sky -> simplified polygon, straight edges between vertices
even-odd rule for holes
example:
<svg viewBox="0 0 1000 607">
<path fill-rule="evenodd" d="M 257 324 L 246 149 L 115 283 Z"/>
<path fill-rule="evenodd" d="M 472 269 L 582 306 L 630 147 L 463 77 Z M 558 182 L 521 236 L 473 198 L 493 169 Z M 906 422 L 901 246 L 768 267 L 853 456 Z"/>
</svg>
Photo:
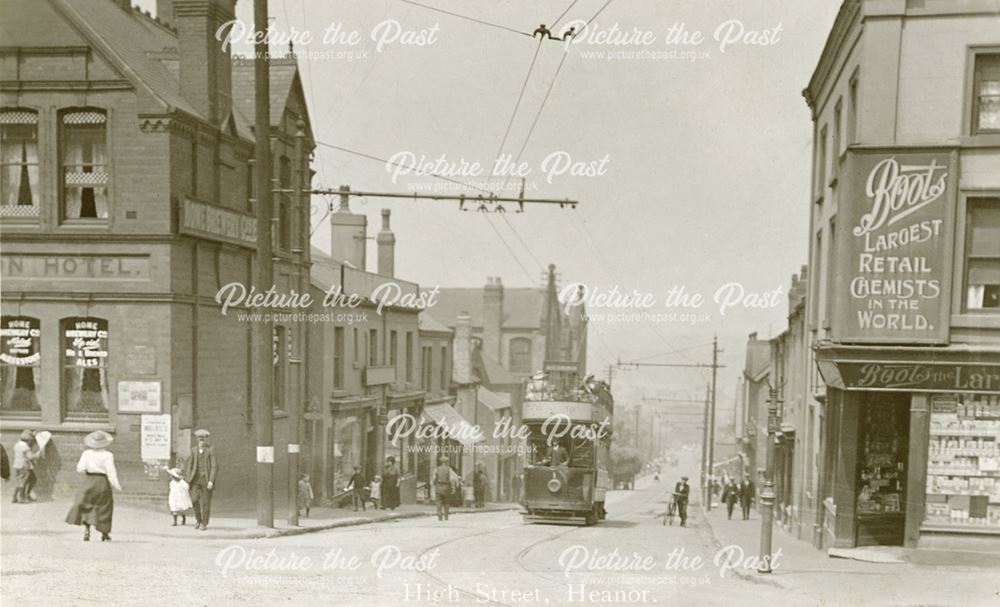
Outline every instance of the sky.
<svg viewBox="0 0 1000 607">
<path fill-rule="evenodd" d="M 415 0 L 424 7 L 402 0 L 270 0 L 274 30 L 287 38 L 294 33 L 316 141 L 403 163 L 445 160 L 435 169 L 463 183 L 505 182 L 489 174 L 499 150 L 513 159 L 524 146 L 526 196 L 579 200 L 576 210 L 529 204 L 523 214 L 459 212 L 457 202 L 352 198 L 352 211 L 368 214 L 371 237 L 378 230 L 380 209 L 390 207 L 396 239 L 396 275 L 425 287 L 477 287 L 497 275 L 507 287 L 541 286 L 545 266 L 555 264 L 562 284 L 584 283 L 589 293 L 632 292 L 656 302 L 651 308 L 587 307 L 591 313 L 647 312 L 661 317 L 646 321 L 590 320 L 588 356 L 592 372 L 616 362 L 708 363 L 714 334 L 723 350 L 718 385 L 719 408 L 732 406 L 749 332 L 771 337 L 786 329 L 788 285 L 807 257 L 812 122 L 801 93 L 815 67 L 840 3 L 834 0 Z M 320 145 L 315 161 L 315 186 L 386 192 L 482 193 L 432 176 L 393 175 L 397 167 Z M 613 371 L 617 399 L 703 396 L 708 372 L 703 369 L 646 369 Z M 330 250 L 326 199 L 313 200 L 314 246 Z M 551 25 L 566 11 L 554 29 L 556 37 L 575 21 L 580 34 L 569 44 L 529 36 L 541 23 Z M 704 298 L 701 307 L 666 306 L 671 289 Z M 252 2 L 239 0 L 236 18 L 252 24 Z M 723 310 L 713 299 L 719 290 L 734 303 Z M 371 239 L 367 258 L 374 264 L 376 243 Z M 519 178 L 512 178 L 507 193 L 517 194 Z M 245 41 L 233 40 L 234 51 L 246 51 Z M 461 163 L 480 163 L 478 173 Z M 155 12 L 154 0 L 139 3 Z"/>
</svg>

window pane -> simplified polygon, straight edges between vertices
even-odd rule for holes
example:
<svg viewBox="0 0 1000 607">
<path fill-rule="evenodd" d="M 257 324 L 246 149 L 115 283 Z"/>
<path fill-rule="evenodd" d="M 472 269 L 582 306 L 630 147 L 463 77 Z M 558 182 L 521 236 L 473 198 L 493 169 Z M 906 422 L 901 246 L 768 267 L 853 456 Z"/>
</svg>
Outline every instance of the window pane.
<svg viewBox="0 0 1000 607">
<path fill-rule="evenodd" d="M 81 111 L 64 113 L 62 139 L 63 152 L 62 165 L 63 179 L 64 213 L 66 218 L 108 218 L 107 186 L 109 181 L 106 153 L 106 132 L 103 113 L 94 111 Z"/>
<path fill-rule="evenodd" d="M 64 366 L 63 383 L 64 402 L 67 413 L 77 413 L 99 415 L 106 415 L 108 408 L 108 379 L 107 374 L 108 342 L 108 325 L 106 320 L 95 318 L 71 318 L 63 321 Z"/>
<path fill-rule="evenodd" d="M 991 257 L 1000 257 L 1000 199 L 987 204 L 977 204 L 970 208 L 970 255 L 978 257 L 984 256 Z"/>
<path fill-rule="evenodd" d="M 989 131 L 1000 130 L 1000 55 L 981 55 L 976 58 L 976 77 L 975 92 L 978 117 L 975 122 L 976 129 L 980 131 Z"/>
<path fill-rule="evenodd" d="M 0 115 L 0 207 L 4 216 L 38 216 L 38 208 L 39 164 L 37 146 L 37 113 L 26 111 L 2 111 Z"/>
<path fill-rule="evenodd" d="M 40 322 L 37 318 L 6 316 L 0 320 L 0 337 L 2 348 L 0 352 L 0 407 L 5 411 L 39 411 L 40 407 L 37 395 L 37 388 L 40 377 Z"/>
</svg>

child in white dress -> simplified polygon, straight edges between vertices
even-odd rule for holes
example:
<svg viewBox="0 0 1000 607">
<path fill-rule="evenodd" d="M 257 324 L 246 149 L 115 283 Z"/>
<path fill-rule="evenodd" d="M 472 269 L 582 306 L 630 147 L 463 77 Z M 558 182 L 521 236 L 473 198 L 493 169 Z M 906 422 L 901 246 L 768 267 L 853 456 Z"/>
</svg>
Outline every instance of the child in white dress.
<svg viewBox="0 0 1000 607">
<path fill-rule="evenodd" d="M 186 524 L 186 512 L 193 507 L 189 492 L 189 488 L 188 483 L 182 478 L 182 472 L 180 468 L 173 468 L 166 471 L 171 477 L 169 488 L 168 504 L 173 517 L 173 522 L 172 526 L 177 526 L 177 520 L 180 516 L 182 526 Z"/>
<path fill-rule="evenodd" d="M 372 502 L 375 509 L 379 509 L 381 501 L 381 489 L 382 479 L 380 475 L 376 475 L 374 479 L 370 484 L 370 493 L 369 498 Z"/>
</svg>

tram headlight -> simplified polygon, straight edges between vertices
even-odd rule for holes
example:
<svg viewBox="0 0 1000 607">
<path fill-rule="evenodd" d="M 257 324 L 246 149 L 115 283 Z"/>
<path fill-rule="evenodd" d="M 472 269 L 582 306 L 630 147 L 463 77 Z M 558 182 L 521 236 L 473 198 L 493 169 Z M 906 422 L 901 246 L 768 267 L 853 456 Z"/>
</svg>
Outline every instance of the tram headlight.
<svg viewBox="0 0 1000 607">
<path fill-rule="evenodd" d="M 547 488 L 549 492 L 554 494 L 559 492 L 562 487 L 561 481 L 557 478 L 551 478 L 547 483 Z"/>
</svg>

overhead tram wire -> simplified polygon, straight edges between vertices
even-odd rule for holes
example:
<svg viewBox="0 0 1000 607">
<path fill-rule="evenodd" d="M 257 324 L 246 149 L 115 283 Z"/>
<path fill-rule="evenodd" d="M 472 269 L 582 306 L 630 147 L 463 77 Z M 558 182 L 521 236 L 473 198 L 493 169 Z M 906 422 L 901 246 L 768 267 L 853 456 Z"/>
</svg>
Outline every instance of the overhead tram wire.
<svg viewBox="0 0 1000 607">
<path fill-rule="evenodd" d="M 557 24 L 573 7 L 579 0 L 573 0 L 562 13 L 551 23 L 550 28 L 552 30 L 554 30 Z"/>
<path fill-rule="evenodd" d="M 399 1 L 433 11 L 449 15 L 458 18 L 463 19 L 499 29 L 529 37 L 533 37 L 531 34 L 509 27 L 453 12 L 419 3 L 412 0 L 399 0 Z"/>
<path fill-rule="evenodd" d="M 603 12 L 612 1 L 613 0 L 607 0 L 603 6 L 588 20 L 581 30 L 585 30 L 597 17 L 599 15 Z"/>
<path fill-rule="evenodd" d="M 499 158 L 506 143 L 507 139 L 523 98 L 527 85 L 529 81 L 541 47 L 544 38 L 539 40 L 532 58 L 526 75 L 523 82 L 512 113 L 509 120 L 502 139 L 494 159 Z"/>
</svg>

